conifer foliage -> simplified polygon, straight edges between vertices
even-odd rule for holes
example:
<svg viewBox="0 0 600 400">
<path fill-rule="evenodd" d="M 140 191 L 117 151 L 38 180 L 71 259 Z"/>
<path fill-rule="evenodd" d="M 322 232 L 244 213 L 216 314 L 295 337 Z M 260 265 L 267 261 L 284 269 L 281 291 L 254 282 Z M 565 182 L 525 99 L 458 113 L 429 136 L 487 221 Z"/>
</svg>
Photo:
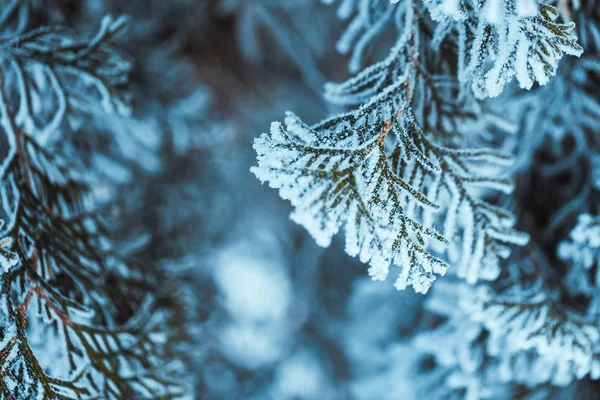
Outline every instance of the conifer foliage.
<svg viewBox="0 0 600 400">
<path fill-rule="evenodd" d="M 412 400 L 597 399 L 600 363 L 600 2 L 589 0 L 0 0 L 0 399 L 143 399 Z"/>
<path fill-rule="evenodd" d="M 573 23 L 556 24 L 557 10 L 546 4 L 518 5 L 512 1 L 457 2 L 453 1 L 399 2 L 357 1 L 341 3 L 339 15 L 356 14 L 337 46 L 346 51 L 355 41 L 356 47 L 349 66 L 355 70 L 365 47 L 387 24 L 396 24 L 397 39 L 386 59 L 366 68 L 344 83 L 327 85 L 325 96 L 331 103 L 356 108 L 309 127 L 292 114 L 287 114 L 285 130 L 277 123 L 255 142 L 259 165 L 252 170 L 262 180 L 279 189 L 282 197 L 290 200 L 295 208 L 292 219 L 306 227 L 320 245 L 328 247 L 332 236 L 344 227 L 346 234 L 346 252 L 370 264 L 369 274 L 375 279 L 386 279 L 390 263 L 402 267 L 395 284 L 399 290 L 412 285 L 417 292 L 425 293 L 437 275 L 445 275 L 447 263 L 427 249 L 431 240 L 446 244 L 458 274 L 470 283 L 495 279 L 499 275 L 498 258 L 508 258 L 511 245 L 525 245 L 528 235 L 512 229 L 513 217 L 510 212 L 477 197 L 474 186 L 510 192 L 513 186 L 506 178 L 476 172 L 478 164 L 505 164 L 511 158 L 501 152 L 480 146 L 468 148 L 443 144 L 445 137 L 467 135 L 461 131 L 461 120 L 473 117 L 473 107 L 480 107 L 477 98 L 498 95 L 514 75 L 522 87 L 530 88 L 535 80 L 544 85 L 564 54 L 580 55 L 582 50 L 573 34 Z M 436 44 L 456 53 L 457 64 L 428 57 Z M 449 71 L 456 71 L 456 78 L 447 77 Z"/>
<path fill-rule="evenodd" d="M 98 171 L 88 169 L 71 138 L 76 135 L 94 135 L 89 129 L 90 122 L 109 114 L 129 115 L 127 81 L 132 65 L 130 59 L 110 43 L 127 25 L 126 19 L 106 16 L 94 36 L 88 40 L 62 25 L 15 32 L 1 42 L 0 112 L 2 155 L 0 193 L 3 223 L 2 228 L 0 313 L 2 324 L 0 331 L 0 394 L 5 399 L 176 398 L 187 396 L 185 382 L 172 380 L 180 369 L 170 344 L 169 310 L 161 304 L 161 292 L 156 282 L 159 275 L 130 258 L 110 236 L 110 221 L 105 219 L 102 210 L 111 207 L 96 200 L 91 186 Z M 2 4 L 3 12 L 10 13 L 10 5 Z M 25 10 L 12 12 L 22 19 Z"/>
</svg>

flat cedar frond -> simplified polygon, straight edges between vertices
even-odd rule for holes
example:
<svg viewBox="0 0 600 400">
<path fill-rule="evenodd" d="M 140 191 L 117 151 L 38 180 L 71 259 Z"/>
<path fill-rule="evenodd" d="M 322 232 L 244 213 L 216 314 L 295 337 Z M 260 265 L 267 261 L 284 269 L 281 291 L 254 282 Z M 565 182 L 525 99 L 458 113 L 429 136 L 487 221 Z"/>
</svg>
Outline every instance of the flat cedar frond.
<svg viewBox="0 0 600 400">
<path fill-rule="evenodd" d="M 62 124 L 68 122 L 72 128 L 81 124 L 81 115 L 88 112 L 128 113 L 128 104 L 127 92 L 122 89 L 127 81 L 127 75 L 131 68 L 131 63 L 125 55 L 107 43 L 113 37 L 121 31 L 125 25 L 124 17 L 114 20 L 107 16 L 103 21 L 100 30 L 90 41 L 82 41 L 69 29 L 62 27 L 41 28 L 11 39 L 6 39 L 0 43 L 1 50 L 0 65 L 3 75 L 3 89 L 11 101 L 10 107 L 15 116 L 15 123 L 38 141 L 42 146 L 52 139 L 52 135 L 57 135 Z"/>
<path fill-rule="evenodd" d="M 459 78 L 465 85 L 470 86 L 476 96 L 481 98 L 498 96 L 512 79 L 516 78 L 521 88 L 530 89 L 535 81 L 544 86 L 554 74 L 564 54 L 579 56 L 583 51 L 574 33 L 575 23 L 571 22 L 564 24 L 555 22 L 558 16 L 558 9 L 546 4 L 540 4 L 535 0 L 486 0 L 482 1 L 428 0 L 425 2 L 433 19 L 440 22 L 438 29 L 441 34 L 453 29 L 458 30 L 459 66 Z"/>
<path fill-rule="evenodd" d="M 370 274 L 377 279 L 386 279 L 389 263 L 400 266 L 402 271 L 395 285 L 399 290 L 411 285 L 424 294 L 437 274 L 445 274 L 447 264 L 427 250 L 427 237 L 450 245 L 450 259 L 458 264 L 457 274 L 473 284 L 480 279 L 494 280 L 500 272 L 497 259 L 509 257 L 509 244 L 525 245 L 529 236 L 511 229 L 514 217 L 510 212 L 479 199 L 473 193 L 473 185 L 510 192 L 513 187 L 508 179 L 474 172 L 482 163 L 502 165 L 511 159 L 500 152 L 483 148 L 462 149 L 436 145 L 436 139 L 459 135 L 459 121 L 472 119 L 473 113 L 456 111 L 461 102 L 450 99 L 445 103 L 443 95 L 450 93 L 436 83 L 422 52 L 428 50 L 420 41 L 430 38 L 422 30 L 417 3 L 406 1 L 396 6 L 396 16 L 400 29 L 397 40 L 386 59 L 367 68 L 346 82 L 326 85 L 326 99 L 333 103 L 360 107 L 349 112 L 332 117 L 312 126 L 307 126 L 290 113 L 286 119 L 287 132 L 278 124 L 272 125 L 271 136 L 264 135 L 255 141 L 259 165 L 252 170 L 263 182 L 267 181 L 297 208 L 291 218 L 307 228 L 321 246 L 328 246 L 332 237 L 343 225 L 346 230 L 346 251 L 371 265 Z M 435 221 L 444 223 L 444 237 L 435 230 Z"/>
<path fill-rule="evenodd" d="M 369 273 L 376 279 L 386 279 L 389 264 L 393 259 L 398 263 L 407 262 L 415 268 L 405 268 L 405 280 L 412 283 L 417 291 L 426 291 L 435 274 L 443 274 L 446 267 L 445 263 L 428 254 L 422 247 L 423 241 L 422 235 L 427 235 L 442 241 L 441 235 L 406 216 L 400 201 L 402 188 L 424 206 L 434 206 L 424 195 L 413 189 L 390 170 L 386 156 L 376 137 L 362 146 L 351 150 L 311 147 L 293 141 L 280 124 L 273 123 L 271 136 L 264 135 L 254 143 L 259 155 L 260 167 L 252 170 L 260 179 L 279 189 L 283 197 L 291 200 L 296 209 L 292 215 L 292 219 L 306 228 L 321 246 L 329 246 L 332 237 L 344 225 L 346 232 L 346 251 L 371 265 Z M 399 280 L 399 284 L 407 284 Z"/>
<path fill-rule="evenodd" d="M 124 27 L 124 20 L 105 17 L 98 33 L 89 41 L 82 41 L 67 28 L 42 28 L 2 42 L 0 94 L 1 129 L 9 147 L 2 162 L 0 189 L 0 202 L 6 225 L 2 226 L 0 261 L 2 266 L 0 303 L 3 322 L 0 357 L 0 390 L 3 398 L 70 399 L 183 398 L 189 395 L 188 386 L 176 378 L 182 372 L 169 345 L 165 345 L 173 331 L 166 323 L 169 311 L 159 304 L 156 276 L 147 276 L 139 266 L 123 258 L 109 238 L 89 185 L 93 181 L 88 170 L 80 164 L 74 147 L 62 142 L 70 129 L 76 130 L 90 115 L 127 114 L 128 93 L 124 90 L 131 64 L 127 57 L 107 43 Z M 36 349 L 42 336 L 44 350 L 52 345 L 60 358 L 42 362 Z"/>
<path fill-rule="evenodd" d="M 539 285 L 528 289 L 511 287 L 509 293 L 497 292 L 485 285 L 477 286 L 468 286 L 463 283 L 444 281 L 436 285 L 425 306 L 428 310 L 445 318 L 445 322 L 432 330 L 419 333 L 413 343 L 426 352 L 430 352 L 447 371 L 447 386 L 456 391 L 462 390 L 476 398 L 485 398 L 486 389 L 481 386 L 479 379 L 483 376 L 490 380 L 490 387 L 496 386 L 499 391 L 505 383 L 524 384 L 537 389 L 546 385 L 566 386 L 574 380 L 588 376 L 592 379 L 597 379 L 600 372 L 600 349 L 598 345 L 599 331 L 596 323 L 581 318 L 575 313 L 566 310 L 563 305 L 551 299 L 548 293 Z M 522 371 L 531 371 L 533 376 L 524 376 Z"/>
<path fill-rule="evenodd" d="M 580 379 L 589 374 L 591 379 L 600 378 L 600 348 L 598 344 L 600 332 L 596 323 L 583 320 L 576 315 L 565 310 L 562 305 L 558 304 L 540 294 L 531 298 L 512 298 L 508 296 L 499 296 L 483 288 L 477 295 L 477 299 L 466 306 L 467 312 L 471 313 L 472 319 L 480 322 L 490 331 L 489 346 L 492 352 L 500 353 L 508 343 L 511 352 L 534 350 L 540 357 L 553 364 L 556 371 L 556 377 L 551 377 L 555 384 L 564 384 L 574 379 Z"/>
</svg>

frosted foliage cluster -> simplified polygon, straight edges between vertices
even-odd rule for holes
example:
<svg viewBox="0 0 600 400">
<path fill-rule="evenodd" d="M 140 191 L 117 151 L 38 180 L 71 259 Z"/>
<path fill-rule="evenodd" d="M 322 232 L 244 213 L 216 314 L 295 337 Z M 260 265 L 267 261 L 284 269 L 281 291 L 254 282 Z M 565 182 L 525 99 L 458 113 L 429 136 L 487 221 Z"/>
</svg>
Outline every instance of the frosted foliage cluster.
<svg viewBox="0 0 600 400">
<path fill-rule="evenodd" d="M 97 32 L 90 39 L 60 25 L 19 32 L 28 27 L 30 7 L 21 7 L 15 2 L 2 2 L 2 22 L 6 23 L 15 15 L 23 20 L 18 33 L 1 41 L 0 124 L 2 131 L 3 157 L 0 172 L 0 200 L 2 216 L 6 222 L 1 225 L 2 239 L 0 243 L 2 328 L 1 337 L 0 394 L 2 398 L 29 399 L 146 398 L 166 396 L 190 398 L 189 384 L 173 381 L 172 377 L 183 373 L 178 354 L 167 343 L 176 329 L 170 325 L 174 310 L 160 304 L 167 300 L 155 284 L 158 275 L 146 274 L 125 256 L 125 251 L 109 238 L 109 222 L 97 209 L 110 198 L 98 198 L 97 177 L 112 175 L 92 168 L 114 169 L 111 160 L 118 160 L 121 154 L 97 148 L 91 157 L 85 151 L 93 147 L 98 135 L 96 119 L 105 118 L 124 122 L 130 116 L 128 78 L 133 66 L 130 58 L 110 43 L 126 27 L 126 18 L 103 17 Z M 107 134 L 100 142 L 110 148 L 124 149 Z"/>
<path fill-rule="evenodd" d="M 438 145 L 432 138 L 436 128 L 454 133 L 457 121 L 450 122 L 450 127 L 439 120 L 433 125 L 437 112 L 454 106 L 453 102 L 439 105 L 440 110 L 432 110 L 431 118 L 420 118 L 422 104 L 416 98 L 428 103 L 428 96 L 439 96 L 437 87 L 419 59 L 419 21 L 412 4 L 404 2 L 394 10 L 399 32 L 398 38 L 387 59 L 365 69 L 344 83 L 326 85 L 325 98 L 332 103 L 358 107 L 349 112 L 332 117 L 310 127 L 290 112 L 286 119 L 287 130 L 279 123 L 273 123 L 270 135 L 265 134 L 255 141 L 259 165 L 252 170 L 260 180 L 279 190 L 282 197 L 291 201 L 295 208 L 291 218 L 307 229 L 321 246 L 329 246 L 332 236 L 344 227 L 347 253 L 370 265 L 369 273 L 376 281 L 387 278 L 390 262 L 402 268 L 394 285 L 400 290 L 412 285 L 417 292 L 426 293 L 436 276 L 445 274 L 447 263 L 427 249 L 432 240 L 447 244 L 451 261 L 457 262 L 457 274 L 473 284 L 480 279 L 493 280 L 500 274 L 496 259 L 509 257 L 509 244 L 525 244 L 528 236 L 512 229 L 513 215 L 506 210 L 476 198 L 472 187 L 481 186 L 510 193 L 512 186 L 510 180 L 475 173 L 475 164 L 486 161 L 490 164 L 505 164 L 511 158 L 502 153 L 484 148 L 455 148 Z M 435 228 L 436 221 L 443 221 L 444 231 L 439 233 Z M 344 10 L 353 2 L 344 2 L 339 6 Z M 366 2 L 366 6 L 377 8 L 374 3 Z M 359 15 L 367 9 L 358 6 Z M 449 120 L 457 118 L 447 111 Z"/>
<path fill-rule="evenodd" d="M 72 127 L 77 127 L 80 123 L 77 118 L 80 113 L 97 111 L 127 113 L 126 97 L 118 90 L 126 81 L 126 77 L 131 65 L 127 58 L 114 48 L 107 45 L 100 46 L 104 41 L 109 40 L 123 28 L 125 22 L 123 18 L 114 21 L 108 16 L 103 21 L 97 36 L 91 39 L 92 46 L 98 46 L 98 51 L 92 52 L 87 47 L 75 46 L 77 39 L 69 29 L 59 27 L 39 30 L 25 37 L 19 37 L 4 43 L 2 57 L 3 82 L 5 93 L 13 98 L 15 111 L 15 122 L 29 132 L 43 146 L 49 143 L 53 136 L 58 134 L 60 125 L 66 122 Z"/>
<path fill-rule="evenodd" d="M 553 7 L 534 0 L 425 0 L 424 3 L 434 21 L 438 22 L 436 29 L 437 40 L 453 31 L 457 33 L 458 69 L 458 78 L 465 86 L 469 86 L 477 97 L 495 97 L 501 93 L 505 85 L 513 79 L 517 80 L 521 88 L 530 89 L 535 81 L 542 85 L 548 83 L 550 76 L 555 75 L 558 65 L 564 54 L 579 56 L 583 50 L 577 43 L 573 22 L 563 24 L 555 22 L 559 12 Z M 346 53 L 351 51 L 350 72 L 357 72 L 367 45 L 384 30 L 385 25 L 398 18 L 396 14 L 405 2 L 399 1 L 354 0 L 341 2 L 338 13 L 341 18 L 348 18 L 356 8 L 356 15 L 337 45 L 338 52 Z M 395 9 L 394 4 L 399 4 Z"/>
<path fill-rule="evenodd" d="M 273 124 L 271 137 L 265 136 L 254 144 L 266 163 L 254 171 L 262 180 L 269 180 L 271 185 L 280 189 L 282 197 L 290 199 L 297 208 L 290 218 L 307 228 L 320 246 L 329 246 L 332 237 L 344 224 L 346 232 L 346 250 L 349 254 L 359 256 L 361 261 L 371 263 L 369 273 L 374 279 L 383 280 L 387 277 L 389 263 L 394 258 L 399 265 L 413 261 L 421 265 L 412 273 L 407 265 L 397 281 L 397 285 L 413 284 L 417 291 L 427 291 L 435 274 L 445 273 L 445 265 L 440 261 L 423 253 L 416 243 L 396 236 L 395 232 L 377 221 L 397 213 L 396 223 L 399 230 L 416 229 L 418 233 L 424 229 L 416 223 L 408 220 L 399 207 L 391 202 L 368 208 L 369 199 L 361 199 L 360 189 L 376 185 L 380 175 L 387 173 L 384 165 L 377 166 L 382 153 L 377 149 L 375 141 L 355 150 L 300 147 L 294 143 L 280 124 Z M 395 186 L 385 186 L 380 189 L 383 193 L 396 190 Z M 298 166 L 294 169 L 284 170 L 291 160 Z M 436 232 L 424 231 L 440 238 Z M 317 202 L 323 198 L 323 205 Z M 328 175 L 327 169 L 333 170 Z M 361 156 L 361 151 L 367 154 Z"/>
<path fill-rule="evenodd" d="M 418 334 L 414 344 L 424 351 L 432 353 L 441 367 L 447 370 L 448 375 L 446 385 L 454 390 L 465 390 L 469 399 L 510 398 L 510 383 L 522 384 L 531 389 L 542 387 L 548 383 L 558 386 L 566 386 L 586 376 L 597 380 L 600 376 L 600 360 L 598 356 L 598 341 L 600 334 L 597 325 L 563 314 L 552 301 L 539 292 L 526 300 L 493 294 L 483 287 L 478 289 L 463 287 L 457 304 L 447 304 L 450 291 L 457 288 L 440 284 L 427 301 L 427 308 L 448 318 L 447 322 L 435 330 Z"/>
<path fill-rule="evenodd" d="M 557 23 L 558 11 L 551 6 L 540 4 L 535 0 L 517 0 L 457 1 L 449 0 L 441 1 L 429 0 L 425 1 L 433 19 L 440 22 L 438 32 L 443 35 L 446 30 L 455 29 L 458 33 L 459 71 L 458 78 L 464 84 L 470 86 L 476 96 L 481 98 L 498 96 L 512 79 L 516 78 L 521 88 L 530 89 L 535 81 L 544 86 L 548 83 L 550 76 L 555 75 L 558 64 L 564 54 L 579 56 L 583 50 L 577 43 L 577 38 L 574 33 L 575 24 L 571 22 L 565 24 Z"/>
<path fill-rule="evenodd" d="M 296 209 L 290 218 L 306 228 L 321 246 L 329 246 L 332 237 L 343 225 L 345 232 L 347 253 L 370 264 L 369 274 L 376 280 L 386 280 L 390 262 L 403 268 L 394 284 L 399 290 L 411 285 L 418 293 L 426 293 L 436 276 L 445 273 L 447 266 L 445 262 L 433 256 L 423 247 L 427 238 L 448 243 L 443 235 L 411 218 L 402 205 L 408 200 L 413 203 L 407 207 L 414 214 L 414 203 L 424 208 L 435 209 L 440 207 L 394 173 L 378 135 L 362 144 L 355 145 L 362 139 L 358 137 L 345 139 L 349 143 L 340 148 L 311 146 L 311 142 L 319 134 L 314 127 L 306 127 L 290 113 L 287 118 L 288 132 L 278 123 L 273 124 L 270 136 L 264 135 L 254 143 L 259 156 L 259 165 L 252 170 L 260 179 L 279 189 L 282 197 L 291 200 Z M 474 227 L 482 230 L 475 235 L 476 243 L 472 242 L 473 230 L 466 232 L 463 244 L 467 250 L 463 255 L 464 263 L 459 272 L 472 283 L 480 278 L 493 279 L 498 273 L 490 248 L 486 248 L 485 241 L 491 246 L 501 246 L 493 241 L 521 243 L 527 238 L 523 235 L 500 227 L 488 228 L 483 225 Z M 481 219 L 481 223 L 510 218 L 499 211 L 494 215 L 494 206 L 471 202 L 459 196 L 447 214 L 446 222 L 448 237 L 454 233 L 457 213 Z M 464 158 L 493 157 L 484 151 L 458 152 L 439 148 L 441 154 L 456 159 Z M 434 186 L 445 186 L 450 191 L 463 183 L 462 176 L 454 176 L 449 172 L 446 181 L 434 182 Z M 485 178 L 464 176 L 464 180 L 486 184 Z M 309 143 L 295 142 L 288 131 L 296 134 Z M 394 131 L 399 136 L 405 134 L 404 128 L 398 126 Z M 489 183 L 493 186 L 502 182 L 490 179 Z M 422 162 L 432 165 L 428 159 Z"/>
<path fill-rule="evenodd" d="M 541 369 L 546 363 L 544 372 L 537 370 L 533 379 L 550 381 L 557 385 L 566 385 L 589 374 L 592 379 L 598 379 L 600 375 L 600 361 L 598 357 L 600 333 L 596 324 L 587 322 L 574 315 L 566 315 L 564 311 L 557 309 L 550 300 L 542 295 L 536 295 L 527 300 L 506 298 L 482 291 L 477 296 L 476 301 L 470 301 L 465 310 L 472 316 L 473 320 L 480 322 L 490 333 L 487 346 L 490 353 L 495 356 L 506 357 L 507 350 L 516 354 L 529 351 L 541 359 L 533 363 L 536 369 Z M 470 309 L 474 304 L 478 306 L 474 309 Z M 535 385 L 541 383 L 534 380 Z"/>
</svg>

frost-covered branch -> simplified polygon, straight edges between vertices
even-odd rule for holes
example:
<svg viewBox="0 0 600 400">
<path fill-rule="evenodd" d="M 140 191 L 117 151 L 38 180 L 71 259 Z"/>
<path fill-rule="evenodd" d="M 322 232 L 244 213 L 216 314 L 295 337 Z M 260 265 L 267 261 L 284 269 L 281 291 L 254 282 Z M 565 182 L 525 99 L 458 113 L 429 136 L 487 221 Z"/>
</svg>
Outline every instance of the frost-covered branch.
<svg viewBox="0 0 600 400">
<path fill-rule="evenodd" d="M 167 354 L 164 339 L 173 333 L 167 323 L 169 311 L 158 303 L 161 297 L 154 275 L 146 275 L 140 265 L 128 259 L 109 238 L 108 229 L 95 203 L 91 187 L 91 172 L 79 163 L 76 150 L 65 133 L 83 123 L 94 114 L 127 113 L 126 94 L 123 90 L 132 63 L 107 42 L 123 28 L 125 20 L 106 17 L 97 35 L 88 41 L 80 41 L 75 34 L 64 28 L 42 28 L 2 42 L 2 78 L 0 82 L 0 123 L 7 147 L 0 172 L 0 198 L 3 219 L 0 261 L 2 267 L 0 301 L 3 318 L 0 365 L 0 391 L 4 398 L 76 399 L 87 398 L 184 397 L 188 389 L 172 378 L 181 372 L 175 363 L 167 361 L 176 354 Z M 47 342 L 43 346 L 55 346 L 60 357 L 51 360 L 45 359 L 45 352 L 37 353 L 34 344 L 42 335 Z"/>
<path fill-rule="evenodd" d="M 426 292 L 437 274 L 445 274 L 446 264 L 427 250 L 425 236 L 462 248 L 458 274 L 473 283 L 480 279 L 495 279 L 498 275 L 497 257 L 508 257 L 507 244 L 525 244 L 527 236 L 511 229 L 512 219 L 510 212 L 475 198 L 470 186 L 481 186 L 509 192 L 512 186 L 507 179 L 475 174 L 473 165 L 482 162 L 503 164 L 509 157 L 492 150 L 480 148 L 466 149 L 444 147 L 435 143 L 438 138 L 457 131 L 455 119 L 470 116 L 465 111 L 441 123 L 432 112 L 419 120 L 416 115 L 419 105 L 437 102 L 440 115 L 450 115 L 458 103 L 451 101 L 444 103 L 421 52 L 427 50 L 427 34 L 421 31 L 421 17 L 417 10 L 419 4 L 407 1 L 395 6 L 395 18 L 399 27 L 399 36 L 387 59 L 369 67 L 347 82 L 327 85 L 325 98 L 333 103 L 360 107 L 309 127 L 290 114 L 286 120 L 288 132 L 274 124 L 270 137 L 264 134 L 255 143 L 260 165 L 252 170 L 263 181 L 267 181 L 295 206 L 294 220 L 306 227 L 322 246 L 326 246 L 343 225 L 346 230 L 346 250 L 371 265 L 370 274 L 377 279 L 386 279 L 390 262 L 403 268 L 395 285 L 400 289 L 412 284 L 418 292 Z M 442 209 L 445 237 L 435 231 L 433 209 Z M 428 131 L 434 126 L 440 128 L 440 132 Z"/>
</svg>

